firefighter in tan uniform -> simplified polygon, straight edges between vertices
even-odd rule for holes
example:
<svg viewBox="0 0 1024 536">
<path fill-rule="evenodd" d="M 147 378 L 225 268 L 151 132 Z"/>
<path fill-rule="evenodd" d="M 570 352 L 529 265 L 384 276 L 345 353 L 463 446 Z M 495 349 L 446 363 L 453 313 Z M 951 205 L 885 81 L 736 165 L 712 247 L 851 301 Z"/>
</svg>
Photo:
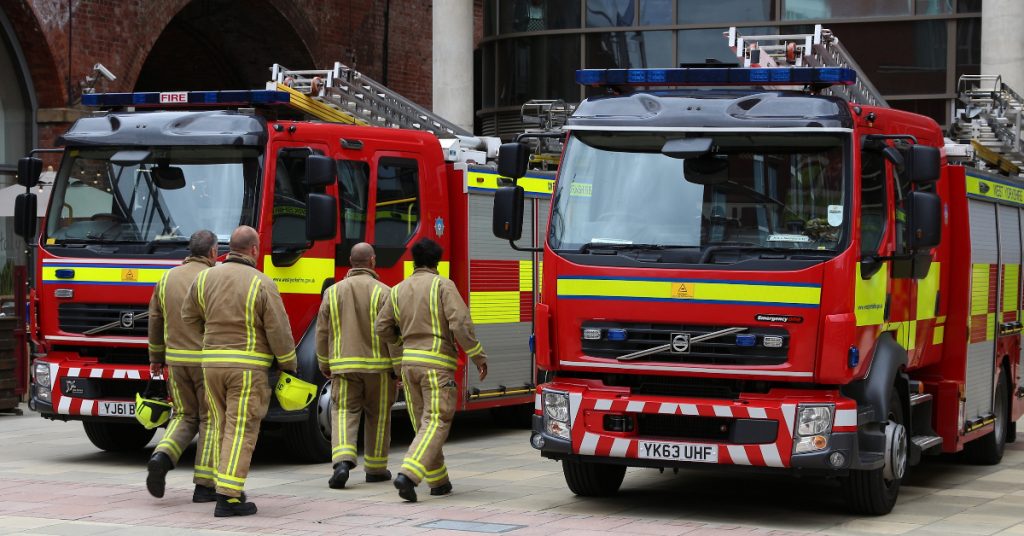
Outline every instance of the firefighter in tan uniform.
<svg viewBox="0 0 1024 536">
<path fill-rule="evenodd" d="M 216 517 L 256 514 L 256 505 L 246 501 L 243 489 L 262 420 L 267 412 L 271 391 L 268 381 L 268 370 L 275 362 L 282 371 L 295 372 L 297 365 L 294 342 L 287 315 L 275 282 L 255 268 L 259 247 L 259 236 L 253 228 L 242 225 L 233 232 L 229 243 L 230 251 L 223 264 L 200 273 L 190 290 L 182 309 L 183 321 L 198 332 L 203 332 L 202 366 L 211 416 L 210 434 L 215 437 L 209 443 L 213 459 L 217 460 L 215 480 L 217 497 Z"/>
<path fill-rule="evenodd" d="M 411 502 L 416 502 L 415 488 L 422 480 L 427 480 L 431 495 L 443 495 L 451 492 L 452 488 L 444 462 L 442 447 L 448 435 L 456 404 L 456 383 L 454 377 L 458 364 L 456 342 L 477 367 L 480 379 L 484 379 L 487 372 L 486 355 L 474 332 L 469 310 L 452 281 L 439 275 L 436 269 L 443 252 L 441 245 L 424 237 L 411 247 L 415 268 L 412 275 L 392 289 L 390 298 L 378 316 L 375 327 L 377 334 L 390 343 L 402 343 L 402 380 L 406 401 L 416 434 L 394 482 L 401 498 Z"/>
<path fill-rule="evenodd" d="M 332 380 L 331 427 L 333 474 L 329 481 L 329 488 L 344 489 L 351 469 L 356 466 L 357 456 L 356 445 L 361 415 L 365 415 L 364 446 L 365 482 L 380 482 L 392 480 L 387 464 L 390 441 L 390 423 L 391 409 L 397 395 L 396 384 L 400 355 L 397 348 L 391 349 L 374 333 L 374 323 L 378 313 L 389 296 L 390 288 L 380 281 L 375 271 L 375 255 L 372 246 L 360 242 L 352 248 L 350 258 L 351 268 L 345 278 L 326 291 L 318 314 L 316 334 L 316 353 L 321 372 Z"/>
<path fill-rule="evenodd" d="M 176 465 L 183 451 L 198 433 L 198 454 L 195 462 L 193 503 L 210 502 L 215 501 L 213 463 L 204 444 L 211 440 L 208 431 L 208 409 L 199 358 L 202 347 L 202 335 L 184 327 L 181 317 L 181 308 L 190 287 L 200 272 L 214 265 L 217 255 L 217 237 L 209 230 L 199 230 L 192 235 L 189 242 L 190 256 L 185 259 L 182 265 L 167 271 L 156 286 L 149 307 L 149 352 L 151 377 L 162 376 L 166 378 L 173 405 L 173 415 L 162 438 L 148 463 L 147 489 L 155 497 L 164 497 L 166 473 Z"/>
</svg>

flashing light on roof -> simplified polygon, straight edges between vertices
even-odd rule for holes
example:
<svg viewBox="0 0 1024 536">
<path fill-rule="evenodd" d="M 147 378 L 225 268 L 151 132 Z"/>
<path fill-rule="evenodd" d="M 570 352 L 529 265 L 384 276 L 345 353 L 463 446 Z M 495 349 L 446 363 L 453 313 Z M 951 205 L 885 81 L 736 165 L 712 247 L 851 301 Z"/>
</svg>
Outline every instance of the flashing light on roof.
<svg viewBox="0 0 1024 536">
<path fill-rule="evenodd" d="M 847 68 L 785 67 L 761 68 L 743 68 L 739 67 L 711 68 L 692 68 L 642 69 L 582 69 L 576 71 L 576 83 L 588 86 L 613 86 L 626 85 L 649 86 L 698 86 L 721 85 L 791 85 L 798 86 L 813 85 L 817 86 L 850 85 L 856 82 L 856 71 Z"/>
<path fill-rule="evenodd" d="M 165 108 L 176 107 L 215 106 L 245 106 L 283 104 L 290 102 L 290 97 L 287 92 L 272 90 L 226 90 L 222 91 L 152 92 L 86 94 L 81 97 L 83 106 L 108 107 L 130 106 L 139 107 L 160 107 Z"/>
</svg>

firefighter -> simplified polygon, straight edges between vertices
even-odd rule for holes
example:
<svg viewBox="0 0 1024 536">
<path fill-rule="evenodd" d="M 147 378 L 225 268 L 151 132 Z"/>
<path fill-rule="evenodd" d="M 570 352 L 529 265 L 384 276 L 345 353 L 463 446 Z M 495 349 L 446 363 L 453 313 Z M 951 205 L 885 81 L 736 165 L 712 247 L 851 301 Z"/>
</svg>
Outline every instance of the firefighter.
<svg viewBox="0 0 1024 536">
<path fill-rule="evenodd" d="M 437 267 L 443 252 L 441 245 L 424 237 L 411 247 L 415 270 L 409 278 L 392 288 L 390 296 L 377 318 L 375 329 L 377 334 L 390 344 L 402 342 L 401 379 L 407 405 L 416 435 L 394 481 L 400 497 L 409 502 L 417 501 L 415 487 L 425 479 L 432 495 L 445 495 L 452 491 L 441 449 L 448 435 L 455 407 L 457 356 L 456 342 L 474 363 L 482 381 L 487 375 L 486 355 L 475 335 L 469 311 L 452 281 L 438 274 Z"/>
<path fill-rule="evenodd" d="M 380 282 L 375 270 L 375 254 L 371 244 L 359 243 L 352 248 L 350 256 L 351 268 L 344 279 L 327 290 L 318 313 L 316 336 L 316 353 L 321 372 L 332 381 L 331 422 L 332 458 L 334 472 L 328 483 L 330 488 L 343 489 L 348 480 L 350 470 L 356 466 L 357 456 L 356 445 L 361 415 L 365 413 L 364 446 L 365 482 L 382 482 L 391 480 L 392 476 L 387 466 L 390 437 L 390 414 L 397 394 L 395 382 L 400 358 L 398 350 L 389 349 L 374 332 L 374 321 L 390 293 L 390 287 Z"/>
<path fill-rule="evenodd" d="M 201 334 L 194 333 L 183 325 L 180 312 L 189 288 L 199 273 L 214 265 L 217 257 L 217 236 L 209 230 L 200 230 L 192 234 L 189 243 L 189 254 L 182 265 L 167 271 L 157 284 L 149 305 L 149 351 L 151 376 L 166 378 L 173 405 L 173 415 L 162 438 L 148 462 L 147 490 L 155 497 L 164 497 L 166 475 L 177 463 L 183 451 L 198 433 L 198 451 L 195 461 L 193 502 L 202 503 L 216 501 L 213 469 L 209 451 L 204 445 L 211 439 L 208 433 L 208 409 L 199 358 L 202 347 Z"/>
<path fill-rule="evenodd" d="M 183 321 L 197 332 L 203 332 L 202 366 L 211 416 L 210 434 L 215 437 L 207 443 L 216 462 L 216 517 L 252 515 L 257 511 L 256 505 L 247 501 L 243 489 L 262 420 L 267 412 L 271 391 L 268 381 L 268 369 L 276 363 L 282 371 L 295 372 L 297 367 L 294 343 L 287 314 L 276 285 L 273 280 L 255 268 L 259 249 L 259 236 L 253 228 L 242 225 L 232 233 L 229 244 L 230 252 L 222 264 L 201 273 L 191 287 L 182 309 Z"/>
</svg>

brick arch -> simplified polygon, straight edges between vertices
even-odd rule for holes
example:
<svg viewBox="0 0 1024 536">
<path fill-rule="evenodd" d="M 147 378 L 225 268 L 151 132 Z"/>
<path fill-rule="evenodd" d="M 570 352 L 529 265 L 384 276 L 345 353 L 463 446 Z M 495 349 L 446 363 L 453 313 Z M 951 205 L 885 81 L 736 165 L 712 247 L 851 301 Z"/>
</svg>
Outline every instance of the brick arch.
<svg viewBox="0 0 1024 536">
<path fill-rule="evenodd" d="M 44 27 L 28 2 L 5 2 L 1 8 L 14 29 L 15 37 L 24 56 L 36 95 L 36 103 L 40 108 L 62 106 L 66 104 L 66 84 L 59 67 L 65 62 L 58 64 L 53 51 L 58 48 L 54 44 L 60 37 L 44 31 Z"/>
<path fill-rule="evenodd" d="M 181 89 L 244 89 L 261 87 L 270 78 L 268 69 L 272 63 L 280 63 L 292 68 L 312 68 L 314 64 L 309 45 L 317 39 L 311 22 L 301 11 L 285 2 L 270 0 L 222 0 L 215 2 L 196 0 L 183 3 L 155 36 L 148 47 L 139 47 L 141 59 L 133 64 L 126 77 L 132 82 L 128 90 L 147 91 Z"/>
</svg>

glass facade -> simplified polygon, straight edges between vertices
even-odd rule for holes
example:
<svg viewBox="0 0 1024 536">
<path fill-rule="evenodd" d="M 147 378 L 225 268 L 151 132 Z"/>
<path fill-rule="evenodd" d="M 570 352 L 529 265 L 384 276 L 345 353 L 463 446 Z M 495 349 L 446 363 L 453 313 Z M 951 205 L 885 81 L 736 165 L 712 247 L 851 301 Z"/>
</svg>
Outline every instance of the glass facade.
<svg viewBox="0 0 1024 536">
<path fill-rule="evenodd" d="M 927 114 L 943 125 L 948 124 L 948 101 L 955 97 L 957 78 L 963 74 L 978 74 L 980 63 L 981 0 L 484 0 L 484 37 L 480 44 L 482 63 L 478 84 L 482 109 L 478 113 L 482 134 L 512 134 L 520 130 L 519 116 L 521 104 L 532 99 L 561 99 L 575 104 L 592 92 L 574 83 L 576 68 L 670 67 L 716 60 L 730 62 L 735 60 L 722 34 L 731 26 L 737 26 L 741 35 L 811 33 L 816 23 L 834 31 L 891 106 Z"/>
</svg>

